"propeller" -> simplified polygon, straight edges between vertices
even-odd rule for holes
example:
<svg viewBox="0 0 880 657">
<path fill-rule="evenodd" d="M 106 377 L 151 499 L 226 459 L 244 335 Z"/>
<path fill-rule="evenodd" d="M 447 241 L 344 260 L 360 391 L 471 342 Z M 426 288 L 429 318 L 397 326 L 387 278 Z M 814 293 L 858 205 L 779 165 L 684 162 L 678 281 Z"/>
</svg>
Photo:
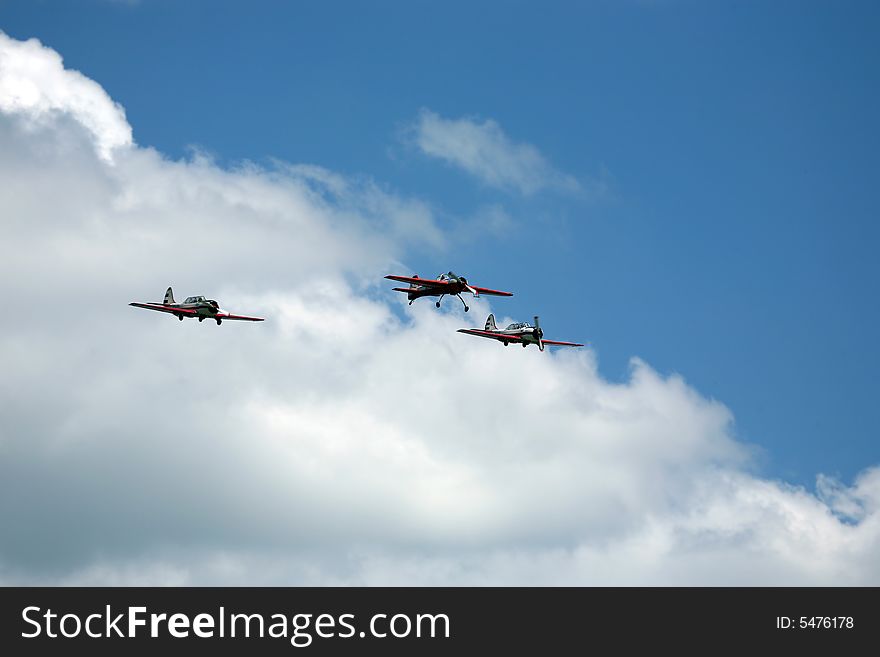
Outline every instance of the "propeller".
<svg viewBox="0 0 880 657">
<path fill-rule="evenodd" d="M 544 346 L 542 338 L 543 338 L 543 331 L 539 325 L 539 317 L 535 315 L 534 320 L 534 327 L 533 334 L 537 341 L 538 347 L 540 351 L 543 351 L 545 347 Z"/>
<path fill-rule="evenodd" d="M 478 291 L 473 287 L 469 285 L 466 278 L 462 276 L 459 276 L 454 273 L 450 271 L 448 274 L 451 277 L 462 284 L 466 290 L 470 292 L 475 297 L 479 297 Z"/>
</svg>

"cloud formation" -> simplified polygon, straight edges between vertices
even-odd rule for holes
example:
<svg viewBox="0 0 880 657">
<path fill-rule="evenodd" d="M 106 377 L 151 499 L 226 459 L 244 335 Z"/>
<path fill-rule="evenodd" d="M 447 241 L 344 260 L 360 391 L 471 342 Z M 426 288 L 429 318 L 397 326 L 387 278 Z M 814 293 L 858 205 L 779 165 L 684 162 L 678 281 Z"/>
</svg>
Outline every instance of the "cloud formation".
<svg viewBox="0 0 880 657">
<path fill-rule="evenodd" d="M 176 162 L 132 142 L 124 114 L 97 84 L 63 68 L 60 56 L 34 41 L 21 43 L 0 35 L 0 80 L 19 80 L 0 86 L 0 200 L 3 208 L 0 277 L 13 282 L 14 316 L 0 325 L 0 583 L 45 584 L 878 584 L 880 469 L 868 467 L 852 485 L 821 475 L 815 493 L 755 475 L 749 447 L 736 440 L 731 410 L 702 396 L 678 376 L 663 376 L 636 358 L 628 381 L 614 384 L 599 376 L 592 351 L 538 353 L 471 339 L 454 331 L 491 310 L 485 300 L 474 300 L 470 314 L 438 313 L 428 303 L 409 307 L 377 282 L 420 239 L 422 248 L 442 247 L 442 234 L 428 204 L 385 191 L 371 182 L 300 164 L 224 169 L 202 156 Z M 181 296 L 205 293 L 234 310 L 268 317 L 258 325 L 182 322 L 126 306 L 129 301 L 159 299 L 168 283 Z M 52 101 L 20 102 L 12 90 L 53 80 Z"/>
<path fill-rule="evenodd" d="M 574 192 L 582 191 L 582 186 L 575 177 L 556 170 L 532 144 L 518 143 L 510 139 L 496 122 L 490 119 L 483 121 L 469 118 L 447 119 L 427 109 L 423 109 L 409 132 L 414 143 L 425 154 L 442 160 L 467 172 L 489 186 L 526 195 L 531 195 L 543 190 Z"/>
<path fill-rule="evenodd" d="M 64 69 L 61 57 L 56 51 L 44 47 L 35 38 L 21 43 L 0 32 L 0 112 L 25 117 L 31 125 L 49 122 L 59 113 L 69 115 L 91 132 L 98 152 L 105 159 L 110 159 L 115 148 L 132 145 L 132 132 L 121 106 L 113 102 L 100 85 L 75 71 Z"/>
</svg>

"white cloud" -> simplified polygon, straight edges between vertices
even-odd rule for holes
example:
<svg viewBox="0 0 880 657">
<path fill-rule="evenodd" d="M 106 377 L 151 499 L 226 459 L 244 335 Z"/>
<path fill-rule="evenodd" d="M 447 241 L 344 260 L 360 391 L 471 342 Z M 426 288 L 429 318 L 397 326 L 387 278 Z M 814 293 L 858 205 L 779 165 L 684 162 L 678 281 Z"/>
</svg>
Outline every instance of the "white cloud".
<svg viewBox="0 0 880 657">
<path fill-rule="evenodd" d="M 61 58 L 56 51 L 42 46 L 36 38 L 23 42 L 15 40 L 0 32 L 0 112 L 22 115 L 30 122 L 41 123 L 51 120 L 55 113 L 68 114 L 91 131 L 95 139 L 97 149 L 103 158 L 111 159 L 114 149 L 132 145 L 132 132 L 122 107 L 111 99 L 98 84 L 76 71 L 64 69 Z"/>
<path fill-rule="evenodd" d="M 578 192 L 584 189 L 577 179 L 554 168 L 532 144 L 518 143 L 510 139 L 496 122 L 490 119 L 481 122 L 472 118 L 446 119 L 424 108 L 409 132 L 415 144 L 427 155 L 441 159 L 470 173 L 489 186 L 530 195 L 543 190 Z"/>
<path fill-rule="evenodd" d="M 101 156 L 100 118 L 19 105 L 0 95 L 0 204 L 3 208 L 0 274 L 11 286 L 14 314 L 0 325 L 0 582 L 37 584 L 392 584 L 878 584 L 880 469 L 868 469 L 851 485 L 821 476 L 816 494 L 752 474 L 749 449 L 734 439 L 730 410 L 693 390 L 679 377 L 664 377 L 637 359 L 625 383 L 610 383 L 598 374 L 591 350 L 559 353 L 507 348 L 454 332 L 490 310 L 485 300 L 474 300 L 470 315 L 436 312 L 428 302 L 410 307 L 378 285 L 388 264 L 403 258 L 414 239 L 442 245 L 428 204 L 387 192 L 371 181 L 302 166 L 221 168 L 202 156 L 176 162 L 136 145 L 114 149 L 112 163 Z M 205 292 L 233 310 L 267 316 L 263 325 L 198 324 L 130 308 L 128 301 L 158 299 L 171 282 L 180 296 Z M 65 80 L 59 56 L 32 45 L 23 51 L 58 68 L 38 75 Z M 100 107 L 105 92 L 90 82 L 80 107 Z"/>
</svg>

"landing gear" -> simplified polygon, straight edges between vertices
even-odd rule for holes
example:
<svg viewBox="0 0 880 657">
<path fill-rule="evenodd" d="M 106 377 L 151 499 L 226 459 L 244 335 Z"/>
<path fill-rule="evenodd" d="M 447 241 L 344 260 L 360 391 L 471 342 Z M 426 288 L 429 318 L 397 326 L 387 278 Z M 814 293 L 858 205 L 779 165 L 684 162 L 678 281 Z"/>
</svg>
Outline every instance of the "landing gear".
<svg viewBox="0 0 880 657">
<path fill-rule="evenodd" d="M 438 300 L 435 304 L 436 307 L 439 308 L 440 308 L 440 304 L 441 305 L 439 301 Z"/>
<path fill-rule="evenodd" d="M 217 318 L 216 321 L 216 322 L 218 326 L 221 325 L 221 319 Z"/>
<path fill-rule="evenodd" d="M 411 306 L 413 302 L 413 300 L 410 300 L 408 305 L 410 305 Z"/>
<path fill-rule="evenodd" d="M 201 323 L 204 319 L 203 317 L 199 317 L 198 320 Z"/>
<path fill-rule="evenodd" d="M 178 315 L 178 319 L 181 321 L 183 321 L 184 318 L 183 315 Z"/>
<path fill-rule="evenodd" d="M 525 342 L 523 342 L 522 345 L 523 348 L 526 348 L 527 347 L 527 343 Z"/>
<path fill-rule="evenodd" d="M 445 296 L 445 292 L 443 295 L 442 293 L 435 304 L 436 307 L 439 308 L 441 307 L 441 302 L 444 296 Z"/>
<path fill-rule="evenodd" d="M 466 303 L 463 299 L 460 294 L 455 295 L 457 296 L 462 303 L 464 307 L 464 311 L 467 312 L 468 312 L 469 308 Z"/>
<path fill-rule="evenodd" d="M 505 341 L 504 340 L 503 344 L 505 347 L 509 346 L 509 342 Z"/>
</svg>

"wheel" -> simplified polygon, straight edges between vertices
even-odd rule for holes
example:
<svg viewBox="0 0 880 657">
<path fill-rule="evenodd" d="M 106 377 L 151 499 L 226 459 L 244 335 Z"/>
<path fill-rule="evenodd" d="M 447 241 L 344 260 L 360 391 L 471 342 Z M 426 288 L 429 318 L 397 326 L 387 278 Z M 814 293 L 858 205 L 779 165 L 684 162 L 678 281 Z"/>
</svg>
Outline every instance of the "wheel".
<svg viewBox="0 0 880 657">
<path fill-rule="evenodd" d="M 503 341 L 503 345 L 506 347 L 509 346 L 509 342 L 505 341 L 504 343 Z"/>
<path fill-rule="evenodd" d="M 411 306 L 413 302 L 414 301 L 410 300 L 408 305 L 409 305 Z"/>
<path fill-rule="evenodd" d="M 439 301 L 434 304 L 437 306 L 435 307 L 440 308 L 440 304 L 441 305 Z"/>
<path fill-rule="evenodd" d="M 178 319 L 181 321 L 183 321 L 183 319 L 184 319 L 182 315 L 178 315 Z"/>
<path fill-rule="evenodd" d="M 466 312 L 470 311 L 469 310 L 469 307 L 465 305 L 464 310 Z"/>
<path fill-rule="evenodd" d="M 527 343 L 523 342 L 522 345 L 523 348 L 526 348 L 527 347 Z"/>
<path fill-rule="evenodd" d="M 199 317 L 198 320 L 201 323 L 202 322 L 204 318 L 203 317 Z"/>
<path fill-rule="evenodd" d="M 217 318 L 219 319 L 216 319 L 216 322 L 218 326 L 221 325 L 221 319 Z"/>
</svg>

